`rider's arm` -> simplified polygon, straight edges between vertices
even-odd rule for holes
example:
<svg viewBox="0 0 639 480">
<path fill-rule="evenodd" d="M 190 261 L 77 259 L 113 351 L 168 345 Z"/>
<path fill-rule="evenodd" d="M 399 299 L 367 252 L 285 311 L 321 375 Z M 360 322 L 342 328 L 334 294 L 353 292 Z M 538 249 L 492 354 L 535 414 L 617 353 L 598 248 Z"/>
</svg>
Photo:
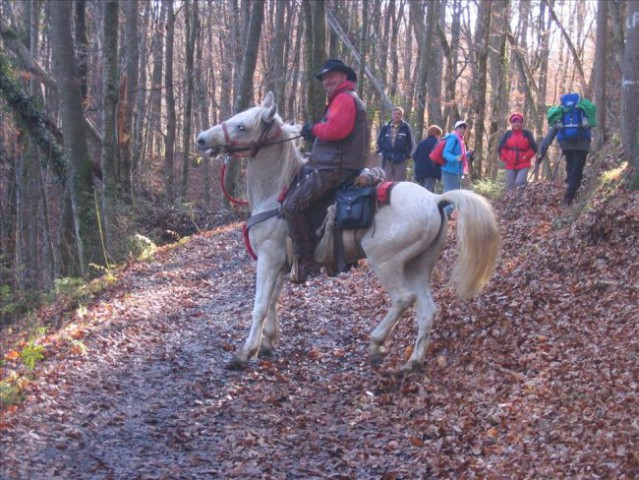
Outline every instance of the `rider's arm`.
<svg viewBox="0 0 639 480">
<path fill-rule="evenodd" d="M 312 132 L 319 139 L 327 141 L 338 141 L 347 137 L 353 130 L 357 113 L 354 99 L 350 95 L 343 93 L 334 98 L 326 112 L 326 116 L 323 121 L 314 125 Z"/>
</svg>

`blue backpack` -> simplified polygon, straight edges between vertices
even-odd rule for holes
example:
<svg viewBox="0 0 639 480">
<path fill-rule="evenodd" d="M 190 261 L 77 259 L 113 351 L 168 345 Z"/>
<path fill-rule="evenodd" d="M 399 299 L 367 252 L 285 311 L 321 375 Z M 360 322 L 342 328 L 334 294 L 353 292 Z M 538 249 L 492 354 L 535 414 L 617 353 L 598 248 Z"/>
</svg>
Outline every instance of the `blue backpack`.
<svg viewBox="0 0 639 480">
<path fill-rule="evenodd" d="M 561 105 L 563 108 L 563 112 L 561 120 L 562 127 L 558 133 L 557 137 L 559 141 L 573 141 L 579 138 L 591 139 L 591 131 L 588 125 L 588 118 L 584 119 L 584 113 L 582 109 L 577 106 L 580 100 L 579 93 L 568 93 L 561 96 Z"/>
</svg>

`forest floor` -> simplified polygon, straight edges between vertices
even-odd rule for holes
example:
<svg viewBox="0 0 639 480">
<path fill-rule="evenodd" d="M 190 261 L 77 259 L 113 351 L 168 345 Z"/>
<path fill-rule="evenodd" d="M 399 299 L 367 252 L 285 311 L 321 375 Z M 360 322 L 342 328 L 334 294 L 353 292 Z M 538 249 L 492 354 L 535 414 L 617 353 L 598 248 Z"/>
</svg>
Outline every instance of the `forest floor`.
<svg viewBox="0 0 639 480">
<path fill-rule="evenodd" d="M 72 311 L 59 303 L 40 310 L 39 317 L 57 320 L 60 328 L 31 344 L 19 329 L 3 332 L 2 380 L 19 386 L 23 402 L 3 407 L 0 419 L 0 479 L 474 479 L 639 479 L 639 327 L 639 195 L 621 187 L 610 162 L 606 180 L 601 183 L 591 170 L 579 203 L 562 208 L 563 184 L 530 184 L 518 208 L 503 200 L 494 202 L 504 243 L 497 270 L 487 289 L 473 300 L 458 301 L 445 283 L 456 255 L 453 229 L 432 281 L 439 309 L 423 369 L 406 375 L 396 373 L 409 354 L 415 335 L 414 315 L 408 313 L 395 331 L 384 363 L 377 369 L 368 364 L 368 336 L 390 304 L 366 264 L 335 278 L 317 277 L 300 286 L 286 283 L 280 302 L 281 344 L 273 357 L 252 362 L 244 372 L 224 368 L 247 336 L 253 299 L 255 265 L 244 250 L 240 222 L 223 225 L 172 246 L 162 247 L 150 260 L 130 262 L 85 305 Z M 32 371 L 23 365 L 28 348 L 37 357 Z"/>
</svg>

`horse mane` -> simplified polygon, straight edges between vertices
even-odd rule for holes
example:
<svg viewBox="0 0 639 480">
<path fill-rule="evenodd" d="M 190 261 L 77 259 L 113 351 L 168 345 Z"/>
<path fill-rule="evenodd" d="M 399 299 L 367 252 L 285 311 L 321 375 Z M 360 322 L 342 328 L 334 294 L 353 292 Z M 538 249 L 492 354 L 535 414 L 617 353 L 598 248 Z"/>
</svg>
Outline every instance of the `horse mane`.
<svg viewBox="0 0 639 480">
<path fill-rule="evenodd" d="M 297 140 L 294 140 L 283 143 L 282 161 L 283 161 L 282 171 L 280 177 L 280 184 L 282 188 L 289 186 L 301 168 L 306 162 L 302 157 L 298 148 Z M 290 139 L 299 135 L 300 128 L 298 125 L 288 124 L 280 124 L 283 134 L 283 139 Z"/>
</svg>

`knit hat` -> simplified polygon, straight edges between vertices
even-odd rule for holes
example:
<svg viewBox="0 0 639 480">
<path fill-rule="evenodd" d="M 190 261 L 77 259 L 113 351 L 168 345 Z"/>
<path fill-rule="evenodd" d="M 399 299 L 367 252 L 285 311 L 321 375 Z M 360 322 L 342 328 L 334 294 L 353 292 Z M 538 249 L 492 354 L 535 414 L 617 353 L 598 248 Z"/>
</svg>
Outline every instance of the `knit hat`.
<svg viewBox="0 0 639 480">
<path fill-rule="evenodd" d="M 523 124 L 524 119 L 523 114 L 519 113 L 520 112 L 514 112 L 516 113 L 512 113 L 508 120 L 512 123 L 514 120 L 519 119 Z"/>
<path fill-rule="evenodd" d="M 456 122 L 454 126 L 454 129 L 456 129 L 462 126 L 466 126 L 467 128 L 467 124 L 464 120 L 460 120 Z"/>
</svg>

